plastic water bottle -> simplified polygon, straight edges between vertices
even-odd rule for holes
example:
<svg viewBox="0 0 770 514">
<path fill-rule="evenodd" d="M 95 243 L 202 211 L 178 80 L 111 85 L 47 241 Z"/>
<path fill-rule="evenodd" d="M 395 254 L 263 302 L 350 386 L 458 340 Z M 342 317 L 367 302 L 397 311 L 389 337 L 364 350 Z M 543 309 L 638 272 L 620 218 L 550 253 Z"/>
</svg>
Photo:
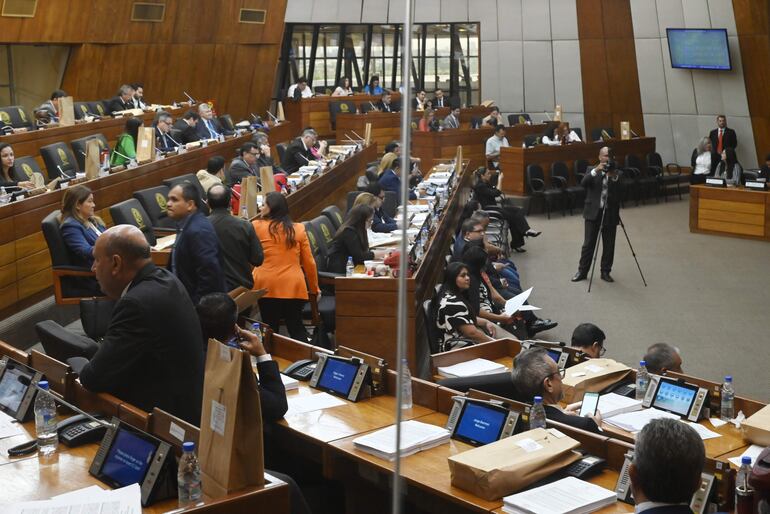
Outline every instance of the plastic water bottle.
<svg viewBox="0 0 770 514">
<path fill-rule="evenodd" d="M 195 442 L 183 442 L 183 453 L 179 461 L 178 474 L 178 498 L 180 507 L 185 507 L 189 505 L 194 505 L 200 501 L 201 497 L 201 473 L 200 466 L 195 451 Z"/>
<path fill-rule="evenodd" d="M 35 423 L 39 454 L 47 456 L 56 452 L 58 443 L 56 410 L 56 405 L 54 399 L 50 395 L 38 391 L 36 397 L 34 405 Z M 40 381 L 38 384 L 39 388 L 45 391 L 49 391 L 49 385 L 47 381 Z"/>
<path fill-rule="evenodd" d="M 411 409 L 413 405 L 411 375 L 406 358 L 402 360 L 402 385 L 401 408 L 404 409 Z"/>
<path fill-rule="evenodd" d="M 538 428 L 546 428 L 546 416 L 541 396 L 535 396 L 533 406 L 530 412 L 529 426 L 530 430 Z"/>
<path fill-rule="evenodd" d="M 741 466 L 736 476 L 735 499 L 735 509 L 736 514 L 751 514 L 754 512 L 753 508 L 754 500 L 753 498 L 754 492 L 753 488 L 749 485 L 749 478 L 752 472 L 751 457 L 747 456 L 743 456 L 741 460 Z"/>
<path fill-rule="evenodd" d="M 650 381 L 650 377 L 646 367 L 646 361 L 642 360 L 639 365 L 636 376 L 636 389 L 635 396 L 636 400 L 643 400 L 646 394 Z"/>
<path fill-rule="evenodd" d="M 354 270 L 354 265 L 353 260 L 351 256 L 349 256 L 346 265 L 346 276 L 350 278 L 353 274 Z"/>
<path fill-rule="evenodd" d="M 724 382 L 721 388 L 721 409 L 720 416 L 723 421 L 728 421 L 734 418 L 734 397 L 735 393 L 732 381 L 732 376 L 729 375 L 724 377 Z"/>
</svg>

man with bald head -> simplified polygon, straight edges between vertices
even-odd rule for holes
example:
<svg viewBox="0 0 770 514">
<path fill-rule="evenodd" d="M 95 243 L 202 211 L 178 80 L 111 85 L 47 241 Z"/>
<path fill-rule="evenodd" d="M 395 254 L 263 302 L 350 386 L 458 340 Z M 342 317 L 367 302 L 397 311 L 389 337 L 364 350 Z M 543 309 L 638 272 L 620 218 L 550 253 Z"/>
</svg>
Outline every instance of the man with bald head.
<svg viewBox="0 0 770 514">
<path fill-rule="evenodd" d="M 91 391 L 109 393 L 145 411 L 158 407 L 197 426 L 200 422 L 204 365 L 203 339 L 195 308 L 184 287 L 172 273 L 153 264 L 150 257 L 150 248 L 142 232 L 134 226 L 118 225 L 102 233 L 95 244 L 93 270 L 103 292 L 116 302 L 106 334 L 96 354 L 88 362 L 81 358 L 70 359 L 70 363 L 79 374 L 82 385 Z"/>
<path fill-rule="evenodd" d="M 621 195 L 621 183 L 612 152 L 610 148 L 604 147 L 600 149 L 598 165 L 583 177 L 581 185 L 586 191 L 586 196 L 583 215 L 585 224 L 584 241 L 581 252 L 578 271 L 571 280 L 577 282 L 586 279 L 600 231 L 602 236 L 601 279 L 607 282 L 615 282 L 610 274 L 614 258 L 614 253 L 616 230 L 620 219 L 619 214 Z"/>
</svg>

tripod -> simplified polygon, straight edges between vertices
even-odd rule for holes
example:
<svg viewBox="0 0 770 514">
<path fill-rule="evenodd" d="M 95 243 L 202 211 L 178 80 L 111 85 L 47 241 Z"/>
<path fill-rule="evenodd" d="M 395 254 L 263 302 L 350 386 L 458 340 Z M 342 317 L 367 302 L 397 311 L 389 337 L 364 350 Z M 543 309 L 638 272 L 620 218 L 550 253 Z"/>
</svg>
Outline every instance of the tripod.
<svg viewBox="0 0 770 514">
<path fill-rule="evenodd" d="M 602 208 L 602 213 L 599 230 L 596 239 L 594 250 L 593 260 L 591 268 L 591 273 L 589 281 L 588 293 L 590 293 L 598 254 L 599 243 L 599 239 L 602 238 L 606 208 L 606 206 Z M 646 281 L 642 271 L 637 257 L 621 217 L 617 216 L 619 221 L 638 269 L 643 282 L 644 286 L 647 287 Z"/>
</svg>

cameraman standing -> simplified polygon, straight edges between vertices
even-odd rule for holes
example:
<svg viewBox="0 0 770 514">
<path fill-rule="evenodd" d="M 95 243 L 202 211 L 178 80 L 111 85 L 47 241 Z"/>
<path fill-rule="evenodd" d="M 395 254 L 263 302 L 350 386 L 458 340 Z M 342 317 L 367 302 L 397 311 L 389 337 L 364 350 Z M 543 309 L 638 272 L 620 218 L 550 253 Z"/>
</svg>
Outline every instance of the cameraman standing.
<svg viewBox="0 0 770 514">
<path fill-rule="evenodd" d="M 578 270 L 571 280 L 573 282 L 586 280 L 600 229 L 602 234 L 603 248 L 601 262 L 601 279 L 607 282 L 615 282 L 610 275 L 613 262 L 616 233 L 617 226 L 619 222 L 619 213 L 621 194 L 621 184 L 615 162 L 611 150 L 607 147 L 602 147 L 599 153 L 599 164 L 582 178 L 581 184 L 586 190 L 586 197 L 583 214 L 585 222 L 585 233 Z"/>
</svg>

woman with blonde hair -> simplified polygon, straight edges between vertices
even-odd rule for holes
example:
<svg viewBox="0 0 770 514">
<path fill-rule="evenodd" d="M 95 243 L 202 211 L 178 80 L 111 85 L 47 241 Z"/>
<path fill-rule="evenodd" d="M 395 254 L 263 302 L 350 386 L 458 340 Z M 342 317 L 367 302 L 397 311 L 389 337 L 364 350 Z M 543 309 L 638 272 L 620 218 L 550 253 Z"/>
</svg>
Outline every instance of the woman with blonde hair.
<svg viewBox="0 0 770 514">
<path fill-rule="evenodd" d="M 96 240 L 106 229 L 104 222 L 95 213 L 95 205 L 93 193 L 88 187 L 81 185 L 76 185 L 67 188 L 64 192 L 59 220 L 61 234 L 66 246 L 73 265 L 88 268 L 94 263 L 93 250 Z"/>
</svg>

